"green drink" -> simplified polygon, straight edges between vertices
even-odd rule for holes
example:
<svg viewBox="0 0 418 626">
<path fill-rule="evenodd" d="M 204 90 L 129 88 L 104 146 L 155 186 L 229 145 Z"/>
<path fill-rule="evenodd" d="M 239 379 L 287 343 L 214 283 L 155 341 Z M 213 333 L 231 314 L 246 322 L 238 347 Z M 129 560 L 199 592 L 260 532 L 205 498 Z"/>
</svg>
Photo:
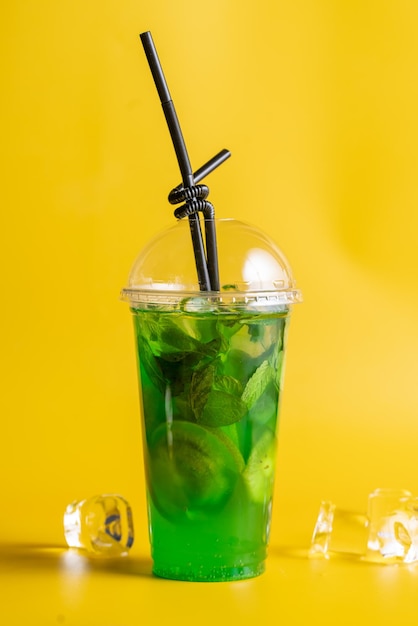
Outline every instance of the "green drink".
<svg viewBox="0 0 418 626">
<path fill-rule="evenodd" d="M 131 286 L 123 292 L 130 303 L 134 321 L 143 421 L 143 438 L 146 475 L 151 551 L 156 575 L 172 579 L 212 581 L 235 580 L 256 576 L 264 571 L 271 519 L 277 440 L 277 427 L 287 329 L 291 300 L 297 301 L 298 292 L 288 289 L 285 297 L 275 291 L 240 291 L 237 283 L 225 283 L 221 293 L 191 291 L 183 273 L 181 291 L 158 280 L 158 288 L 150 289 L 144 275 L 144 265 L 156 272 L 155 255 L 147 248 L 134 267 L 135 282 L 141 284 L 141 288 Z M 248 227 L 229 220 L 225 237 L 229 248 L 234 247 L 229 234 L 231 226 L 242 236 Z M 218 224 L 222 269 L 223 226 Z M 160 239 L 150 247 L 158 250 L 162 243 Z"/>
</svg>

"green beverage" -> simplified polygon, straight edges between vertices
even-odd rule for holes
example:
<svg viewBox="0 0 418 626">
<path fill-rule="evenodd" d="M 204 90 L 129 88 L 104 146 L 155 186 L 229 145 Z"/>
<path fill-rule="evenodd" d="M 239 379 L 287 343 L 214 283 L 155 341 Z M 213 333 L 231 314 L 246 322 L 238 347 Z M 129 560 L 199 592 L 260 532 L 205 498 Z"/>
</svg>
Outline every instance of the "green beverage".
<svg viewBox="0 0 418 626">
<path fill-rule="evenodd" d="M 277 442 L 278 415 L 282 384 L 287 328 L 292 299 L 297 302 L 298 292 L 289 289 L 285 292 L 240 290 L 240 282 L 224 283 L 220 293 L 203 293 L 191 288 L 183 274 L 180 290 L 175 282 L 156 281 L 152 289 L 143 267 L 158 275 L 155 249 L 170 250 L 164 237 L 143 252 L 133 269 L 129 287 L 123 291 L 133 314 L 138 362 L 140 396 L 142 405 L 144 455 L 146 475 L 150 539 L 154 574 L 165 578 L 196 581 L 215 581 L 236 580 L 257 576 L 264 571 L 271 519 Z M 245 242 L 246 227 L 233 222 L 227 225 L 218 224 L 221 256 L 227 242 L 229 250 L 234 246 L 230 230 L 232 225 Z M 246 253 L 254 248 L 254 236 L 259 247 L 256 255 L 266 270 L 267 241 L 251 231 L 252 248 L 247 240 L 245 260 L 257 258 Z M 275 258 L 274 272 L 276 277 L 278 268 L 276 251 Z M 238 254 L 234 254 L 234 262 L 242 263 Z"/>
<path fill-rule="evenodd" d="M 195 580 L 223 580 L 244 578 L 260 574 L 264 568 L 271 513 L 276 444 L 276 431 L 287 318 L 285 312 L 269 313 L 218 311 L 189 313 L 185 311 L 167 312 L 133 309 L 138 350 L 144 421 L 145 458 L 149 505 L 154 573 L 164 577 Z"/>
</svg>

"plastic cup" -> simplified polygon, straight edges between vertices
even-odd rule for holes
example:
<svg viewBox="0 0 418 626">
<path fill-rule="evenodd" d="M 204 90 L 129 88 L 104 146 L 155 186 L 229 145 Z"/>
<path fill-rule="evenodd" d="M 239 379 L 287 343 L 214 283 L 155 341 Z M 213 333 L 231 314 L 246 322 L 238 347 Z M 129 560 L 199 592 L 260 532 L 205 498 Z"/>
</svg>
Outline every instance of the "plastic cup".
<svg viewBox="0 0 418 626">
<path fill-rule="evenodd" d="M 216 221 L 221 288 L 219 292 L 200 292 L 196 276 L 188 223 L 181 221 L 161 233 L 144 248 L 133 265 L 126 288 L 122 290 L 122 298 L 129 302 L 134 322 L 142 413 L 144 456 L 146 474 L 150 540 L 154 574 L 164 578 L 195 581 L 226 581 L 254 577 L 264 572 L 271 520 L 277 438 L 278 414 L 282 387 L 287 330 L 292 305 L 301 300 L 300 292 L 296 289 L 288 263 L 279 248 L 258 229 L 232 219 Z"/>
</svg>

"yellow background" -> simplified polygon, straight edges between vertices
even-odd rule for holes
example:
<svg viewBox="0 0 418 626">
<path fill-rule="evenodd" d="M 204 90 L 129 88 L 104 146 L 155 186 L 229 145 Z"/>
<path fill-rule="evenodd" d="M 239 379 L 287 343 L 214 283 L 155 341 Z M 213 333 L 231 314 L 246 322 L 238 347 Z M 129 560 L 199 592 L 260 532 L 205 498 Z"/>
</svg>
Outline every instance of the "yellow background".
<svg viewBox="0 0 418 626">
<path fill-rule="evenodd" d="M 0 41 L 2 77 L 1 120 L 1 223 L 0 234 L 2 317 L 0 479 L 1 492 L 0 543 L 63 543 L 62 516 L 67 502 L 103 492 L 120 492 L 133 504 L 137 553 L 148 554 L 135 357 L 130 314 L 118 297 L 134 258 L 149 237 L 174 221 L 166 196 L 181 179 L 165 121 L 138 36 L 144 30 L 152 31 L 178 113 L 194 169 L 224 147 L 231 150 L 233 157 L 207 179 L 218 217 L 234 217 L 259 225 L 279 243 L 290 261 L 305 302 L 293 309 L 281 419 L 279 463 L 271 546 L 307 546 L 320 500 L 329 498 L 344 508 L 365 510 L 368 493 L 376 487 L 405 487 L 418 494 L 418 396 L 417 392 L 418 316 L 418 190 L 417 179 L 418 155 L 418 4 L 412 0 L 312 0 L 243 2 L 236 0 L 165 0 L 143 1 L 19 0 L 3 4 Z"/>
</svg>

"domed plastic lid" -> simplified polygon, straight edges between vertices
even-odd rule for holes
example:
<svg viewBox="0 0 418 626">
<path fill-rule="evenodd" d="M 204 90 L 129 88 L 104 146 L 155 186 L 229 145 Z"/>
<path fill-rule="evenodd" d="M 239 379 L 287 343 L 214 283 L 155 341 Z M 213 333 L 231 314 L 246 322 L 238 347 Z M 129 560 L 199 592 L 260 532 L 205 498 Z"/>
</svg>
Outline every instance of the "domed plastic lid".
<svg viewBox="0 0 418 626">
<path fill-rule="evenodd" d="M 191 309 L 196 298 L 201 303 L 202 299 L 206 299 L 217 306 L 248 306 L 249 304 L 266 307 L 288 306 L 302 300 L 300 291 L 296 287 L 289 264 L 281 251 L 271 239 L 259 229 L 234 219 L 215 219 L 216 229 L 220 284 L 220 291 L 214 292 L 200 291 L 197 275 L 189 225 L 187 219 L 179 221 L 173 226 L 161 232 L 145 246 L 136 259 L 129 275 L 127 286 L 122 290 L 121 297 L 135 308 L 145 308 L 157 305 L 176 306 L 187 301 Z"/>
</svg>

